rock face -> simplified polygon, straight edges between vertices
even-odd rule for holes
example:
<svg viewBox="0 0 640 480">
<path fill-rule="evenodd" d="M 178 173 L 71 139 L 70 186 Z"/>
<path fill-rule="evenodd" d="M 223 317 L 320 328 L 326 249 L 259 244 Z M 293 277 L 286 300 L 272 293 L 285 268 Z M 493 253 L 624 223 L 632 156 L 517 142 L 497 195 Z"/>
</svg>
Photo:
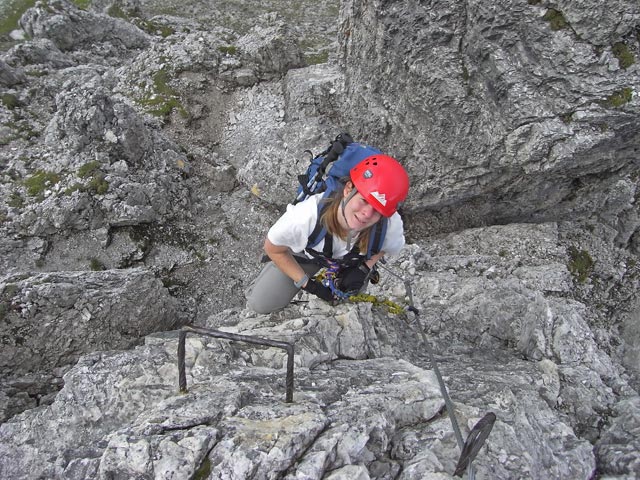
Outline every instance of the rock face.
<svg viewBox="0 0 640 480">
<path fill-rule="evenodd" d="M 640 8 L 631 2 L 616 2 L 605 15 L 599 2 L 491 2 L 404 2 L 351 0 L 343 2 L 340 19 L 341 53 L 339 60 L 344 67 L 346 91 L 343 111 L 358 135 L 374 139 L 405 158 L 417 180 L 411 193 L 411 210 L 429 209 L 472 222 L 463 212 L 466 205 L 473 205 L 477 222 L 570 219 L 596 211 L 613 223 L 635 204 L 635 188 L 613 203 L 602 189 L 603 183 L 618 182 L 635 185 L 632 172 L 637 171 L 638 105 L 635 89 L 639 63 L 627 64 L 638 49 L 638 39 L 633 32 L 640 16 Z"/>
<path fill-rule="evenodd" d="M 207 478 L 425 478 L 449 478 L 456 460 L 455 443 L 447 418 L 441 415 L 443 402 L 435 376 L 429 371 L 394 357 L 370 358 L 378 341 L 387 354 L 413 344 L 401 319 L 394 319 L 368 308 L 342 308 L 334 318 L 326 316 L 327 308 L 312 302 L 303 318 L 284 320 L 276 326 L 266 318 L 249 319 L 230 330 L 296 342 L 296 375 L 294 403 L 283 403 L 284 388 L 283 355 L 271 349 L 249 349 L 216 340 L 206 341 L 189 335 L 186 352 L 189 394 L 177 394 L 176 339 L 166 335 L 149 337 L 146 346 L 129 352 L 86 356 L 65 377 L 65 386 L 51 406 L 36 412 L 27 412 L 0 426 L 0 450 L 5 460 L 2 475 L 14 478 L 27 478 L 35 474 L 61 478 L 160 477 L 192 477 L 196 471 Z M 490 405 L 501 413 L 492 435 L 491 449 L 485 449 L 476 466 L 482 478 L 511 478 L 524 468 L 535 473 L 532 478 L 588 478 L 594 468 L 591 445 L 574 437 L 567 425 L 559 421 L 529 383 L 528 375 L 535 375 L 535 369 L 515 360 L 518 382 L 509 381 L 513 394 Z M 459 406 L 463 428 L 484 414 L 478 407 Z M 39 441 L 34 434 L 43 439 L 57 431 L 57 443 Z M 537 448 L 548 438 L 555 438 L 554 443 Z M 135 402 L 125 392 L 135 390 Z M 517 420 L 527 412 L 527 420 Z"/>
<path fill-rule="evenodd" d="M 0 84 L 6 87 L 10 87 L 20 83 L 25 80 L 24 74 L 11 68 L 4 60 L 0 60 Z"/>
<path fill-rule="evenodd" d="M 82 8 L 62 0 L 38 2 L 24 14 L 0 60 L 0 434 L 0 478 L 182 478 L 391 479 L 451 478 L 460 452 L 420 330 L 427 335 L 444 376 L 464 436 L 488 410 L 498 419 L 474 463 L 478 478 L 634 478 L 640 476 L 639 332 L 640 243 L 637 195 L 639 7 L 636 2 L 444 2 L 386 1 L 279 2 L 274 0 L 207 4 L 161 0 L 94 1 Z M 404 213 L 408 246 L 370 290 L 371 302 L 330 306 L 307 296 L 267 317 L 244 310 L 244 291 L 258 271 L 264 233 L 293 196 L 309 150 L 318 153 L 343 130 L 396 156 L 408 168 L 413 186 Z M 284 352 L 188 334 L 186 395 L 177 391 L 176 329 L 187 323 L 294 343 L 296 354 L 294 403 L 285 404 Z M 420 313 L 391 314 L 412 304 Z"/>
<path fill-rule="evenodd" d="M 41 387 L 34 377 L 29 387 L 26 378 L 62 372 L 83 354 L 99 350 L 128 348 L 136 344 L 140 337 L 160 329 L 171 329 L 177 322 L 176 303 L 158 279 L 145 270 L 114 270 L 102 272 L 60 272 L 6 277 L 0 287 L 2 299 L 2 322 L 0 326 L 0 336 L 3 348 L 0 354 L 0 375 L 7 383 L 3 393 L 14 390 L 17 384 L 31 392 L 30 404 L 35 403 Z M 14 405 L 2 412 L 2 419 L 9 418 L 19 407 Z"/>
<path fill-rule="evenodd" d="M 24 14 L 20 21 L 22 27 L 31 38 L 45 38 L 50 40 L 62 51 L 81 48 L 85 45 L 100 43 L 106 43 L 116 48 L 140 48 L 148 46 L 150 39 L 144 32 L 124 20 L 105 15 L 98 15 L 76 8 L 71 4 L 63 0 L 49 0 L 41 2 Z"/>
<path fill-rule="evenodd" d="M 596 470 L 611 475 L 637 475 L 638 449 L 634 426 L 640 417 L 635 394 L 589 329 L 592 310 L 582 303 L 561 298 L 573 288 L 556 224 L 512 225 L 454 233 L 407 249 L 369 292 L 402 305 L 412 296 L 421 316 L 390 314 L 385 307 L 373 307 L 367 303 L 331 307 L 314 298 L 267 316 L 231 309 L 211 317 L 204 325 L 230 332 L 289 342 L 295 345 L 294 404 L 285 404 L 284 351 L 188 334 L 186 345 L 187 396 L 178 392 L 177 332 L 147 336 L 146 345 L 127 352 L 98 353 L 85 356 L 64 377 L 65 386 L 51 405 L 19 414 L 0 426 L 1 475 L 8 477 L 107 478 L 114 476 L 189 477 L 197 471 L 206 478 L 365 478 L 450 478 L 459 454 L 448 417 L 442 411 L 444 401 L 417 329 L 419 323 L 431 339 L 464 435 L 488 410 L 497 414 L 496 424 L 474 463 L 478 478 L 512 479 L 525 472 L 529 478 L 590 478 Z M 600 424 L 605 411 L 616 413 L 609 425 Z"/>
</svg>

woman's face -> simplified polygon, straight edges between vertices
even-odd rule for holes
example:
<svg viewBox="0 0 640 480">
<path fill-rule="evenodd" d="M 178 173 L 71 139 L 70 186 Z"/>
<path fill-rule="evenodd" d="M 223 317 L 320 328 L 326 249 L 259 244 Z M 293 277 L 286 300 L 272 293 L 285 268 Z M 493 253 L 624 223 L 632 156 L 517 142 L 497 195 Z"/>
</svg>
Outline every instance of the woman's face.
<svg viewBox="0 0 640 480">
<path fill-rule="evenodd" d="M 374 209 L 365 199 L 360 193 L 356 193 L 346 204 L 344 208 L 344 216 L 340 215 L 339 221 L 343 226 L 356 231 L 362 231 L 380 220 L 381 214 Z M 351 183 L 347 183 L 343 194 L 346 199 L 354 188 Z"/>
</svg>

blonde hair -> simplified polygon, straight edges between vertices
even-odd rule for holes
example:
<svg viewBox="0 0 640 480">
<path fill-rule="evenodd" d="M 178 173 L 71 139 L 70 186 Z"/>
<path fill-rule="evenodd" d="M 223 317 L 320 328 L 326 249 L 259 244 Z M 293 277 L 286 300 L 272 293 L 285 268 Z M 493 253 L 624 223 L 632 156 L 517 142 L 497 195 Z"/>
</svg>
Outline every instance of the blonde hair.
<svg viewBox="0 0 640 480">
<path fill-rule="evenodd" d="M 337 236 L 346 242 L 349 232 L 340 224 L 338 216 L 342 214 L 341 209 L 341 205 L 343 198 L 344 188 L 333 193 L 328 199 L 324 200 L 328 205 L 322 208 L 322 212 L 320 220 L 326 229 L 328 233 Z M 359 233 L 357 244 L 360 253 L 365 254 L 368 249 L 369 239 L 372 231 L 376 224 L 374 224 Z"/>
</svg>

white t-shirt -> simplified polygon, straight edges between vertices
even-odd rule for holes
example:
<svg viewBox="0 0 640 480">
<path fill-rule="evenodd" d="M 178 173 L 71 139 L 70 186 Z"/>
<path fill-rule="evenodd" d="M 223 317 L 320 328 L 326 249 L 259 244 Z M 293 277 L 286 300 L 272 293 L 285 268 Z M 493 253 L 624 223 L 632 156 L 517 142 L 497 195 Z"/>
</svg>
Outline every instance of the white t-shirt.
<svg viewBox="0 0 640 480">
<path fill-rule="evenodd" d="M 295 253 L 300 253 L 306 248 L 308 240 L 316 225 L 318 210 L 318 203 L 322 200 L 323 194 L 317 194 L 295 205 L 289 204 L 286 211 L 269 230 L 267 236 L 270 242 L 278 246 L 287 246 Z M 394 255 L 400 252 L 405 243 L 402 219 L 396 211 L 388 220 L 387 229 L 382 249 L 387 255 Z M 349 252 L 346 242 L 333 234 L 333 259 L 340 259 Z M 324 238 L 313 249 L 322 253 L 324 245 Z"/>
</svg>

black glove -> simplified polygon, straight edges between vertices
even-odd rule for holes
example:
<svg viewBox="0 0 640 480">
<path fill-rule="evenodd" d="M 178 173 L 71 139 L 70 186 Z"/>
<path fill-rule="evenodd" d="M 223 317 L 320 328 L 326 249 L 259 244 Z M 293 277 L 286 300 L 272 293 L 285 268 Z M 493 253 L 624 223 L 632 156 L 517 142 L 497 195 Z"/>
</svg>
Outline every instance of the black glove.
<svg viewBox="0 0 640 480">
<path fill-rule="evenodd" d="M 364 263 L 359 266 L 345 268 L 339 272 L 336 282 L 338 288 L 345 293 L 354 293 L 360 291 L 364 285 L 370 270 L 368 266 Z"/>
<path fill-rule="evenodd" d="M 334 297 L 332 291 L 327 287 L 316 281 L 310 279 L 307 283 L 302 289 L 328 302 L 334 302 Z"/>
</svg>

